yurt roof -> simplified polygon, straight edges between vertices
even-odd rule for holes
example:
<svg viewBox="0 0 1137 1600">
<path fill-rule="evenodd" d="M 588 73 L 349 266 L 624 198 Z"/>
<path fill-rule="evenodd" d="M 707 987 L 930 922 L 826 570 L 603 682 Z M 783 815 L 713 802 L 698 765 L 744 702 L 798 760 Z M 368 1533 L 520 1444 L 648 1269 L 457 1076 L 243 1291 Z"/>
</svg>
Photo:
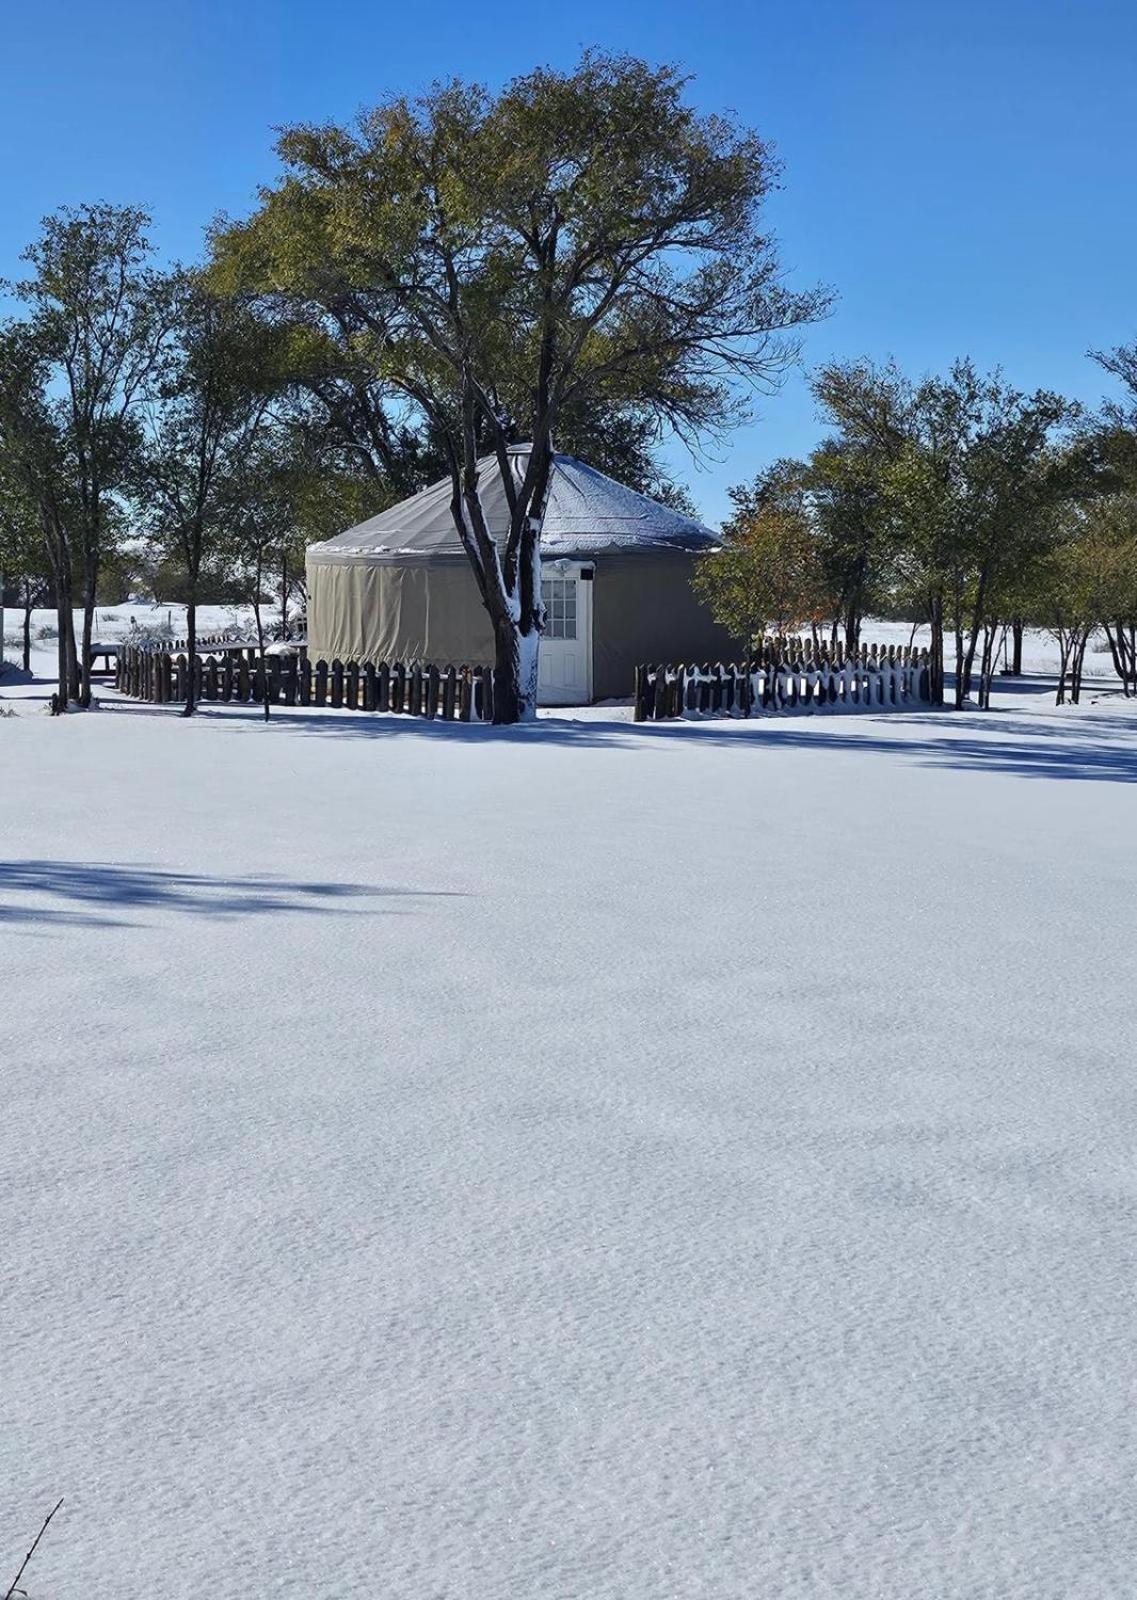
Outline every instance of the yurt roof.
<svg viewBox="0 0 1137 1600">
<path fill-rule="evenodd" d="M 715 547 L 718 538 L 698 522 L 623 485 L 574 457 L 557 453 L 554 458 L 542 534 L 542 550 L 546 555 L 587 557 L 603 552 L 666 549 L 697 551 Z M 337 562 L 358 559 L 380 561 L 426 560 L 464 555 L 451 515 L 451 481 L 447 478 L 331 539 L 308 549 L 315 560 Z M 481 499 L 493 538 L 501 541 L 509 530 L 508 502 L 495 456 L 479 461 Z M 529 445 L 510 447 L 510 468 L 519 485 L 527 464 Z"/>
</svg>

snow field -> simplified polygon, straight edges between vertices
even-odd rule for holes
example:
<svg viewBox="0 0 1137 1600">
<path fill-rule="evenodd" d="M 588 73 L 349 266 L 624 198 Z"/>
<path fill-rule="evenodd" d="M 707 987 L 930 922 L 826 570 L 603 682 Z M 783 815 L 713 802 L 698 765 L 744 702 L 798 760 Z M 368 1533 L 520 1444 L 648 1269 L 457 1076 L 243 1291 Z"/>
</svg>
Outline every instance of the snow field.
<svg viewBox="0 0 1137 1600">
<path fill-rule="evenodd" d="M 0 1571 L 14 1566 L 58 1494 L 67 1499 L 26 1577 L 31 1600 L 224 1596 L 528 1597 L 1093 1600 L 1129 1595 L 1137 1555 L 1133 1394 L 1135 1172 L 1133 815 L 1137 714 L 1111 699 L 1054 714 L 1028 683 L 993 712 L 630 727 L 609 711 L 506 732 L 365 716 L 211 708 L 192 723 L 106 698 L 97 715 L 0 721 L 1 1300 Z"/>
</svg>

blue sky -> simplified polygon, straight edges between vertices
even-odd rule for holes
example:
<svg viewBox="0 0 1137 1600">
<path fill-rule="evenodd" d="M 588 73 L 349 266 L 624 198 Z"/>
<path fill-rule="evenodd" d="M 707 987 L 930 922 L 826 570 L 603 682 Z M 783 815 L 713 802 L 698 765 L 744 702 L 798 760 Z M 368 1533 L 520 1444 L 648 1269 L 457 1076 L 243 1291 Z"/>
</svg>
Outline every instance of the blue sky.
<svg viewBox="0 0 1137 1600">
<path fill-rule="evenodd" d="M 540 62 L 567 66 L 590 43 L 681 64 L 693 74 L 692 96 L 707 109 L 730 108 L 776 144 L 786 172 L 770 211 L 785 263 L 797 283 L 827 282 L 840 296 L 833 316 L 806 336 L 807 366 L 835 356 L 894 355 L 915 374 L 967 353 L 1025 387 L 1045 384 L 1094 404 L 1110 386 L 1084 352 L 1137 337 L 1137 5 L 1131 0 L 994 0 L 767 3 L 763 0 L 581 0 L 562 6 L 436 1 L 421 5 L 304 0 L 105 0 L 100 4 L 6 0 L 0 82 L 0 275 L 11 275 L 42 214 L 59 204 L 97 198 L 148 204 L 162 253 L 189 259 L 199 253 L 202 227 L 217 210 L 241 215 L 274 169 L 272 127 L 289 121 L 344 119 L 392 89 L 413 91 L 444 75 L 499 82 Z M 797 377 L 702 468 L 679 452 L 674 465 L 711 521 L 725 512 L 725 490 L 780 454 L 806 452 L 821 433 L 803 377 Z"/>
</svg>

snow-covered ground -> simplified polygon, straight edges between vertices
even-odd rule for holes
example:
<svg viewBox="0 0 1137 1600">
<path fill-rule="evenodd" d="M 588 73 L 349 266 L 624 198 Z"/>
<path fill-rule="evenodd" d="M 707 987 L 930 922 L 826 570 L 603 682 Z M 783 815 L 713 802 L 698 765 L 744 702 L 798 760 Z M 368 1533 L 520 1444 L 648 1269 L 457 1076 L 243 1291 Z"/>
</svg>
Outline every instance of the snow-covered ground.
<svg viewBox="0 0 1137 1600">
<path fill-rule="evenodd" d="M 370 716 L 210 707 L 194 722 L 106 695 L 98 713 L 53 720 L 41 714 L 46 685 L 6 679 L 0 701 L 28 714 L 0 720 L 0 1216 L 0 1573 L 6 1582 L 49 1506 L 67 1497 L 24 1579 L 32 1600 L 199 1600 L 202 1595 L 387 1600 L 830 1600 L 1122 1600 L 1137 1570 L 1135 937 L 1137 710 L 1095 686 L 1083 707 L 1054 712 L 1042 678 L 1002 691 L 997 711 L 630 726 L 620 709 L 505 731 Z"/>
</svg>

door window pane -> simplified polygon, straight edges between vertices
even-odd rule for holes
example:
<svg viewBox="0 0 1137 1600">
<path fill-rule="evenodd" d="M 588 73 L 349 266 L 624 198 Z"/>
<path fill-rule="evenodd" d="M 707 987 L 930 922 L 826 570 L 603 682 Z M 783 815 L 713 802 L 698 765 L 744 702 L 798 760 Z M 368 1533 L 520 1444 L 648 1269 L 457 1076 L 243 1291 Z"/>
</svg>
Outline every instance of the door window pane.
<svg viewBox="0 0 1137 1600">
<path fill-rule="evenodd" d="M 577 640 L 576 591 L 576 578 L 551 578 L 541 580 L 541 594 L 547 615 L 545 637 L 550 639 Z"/>
</svg>

